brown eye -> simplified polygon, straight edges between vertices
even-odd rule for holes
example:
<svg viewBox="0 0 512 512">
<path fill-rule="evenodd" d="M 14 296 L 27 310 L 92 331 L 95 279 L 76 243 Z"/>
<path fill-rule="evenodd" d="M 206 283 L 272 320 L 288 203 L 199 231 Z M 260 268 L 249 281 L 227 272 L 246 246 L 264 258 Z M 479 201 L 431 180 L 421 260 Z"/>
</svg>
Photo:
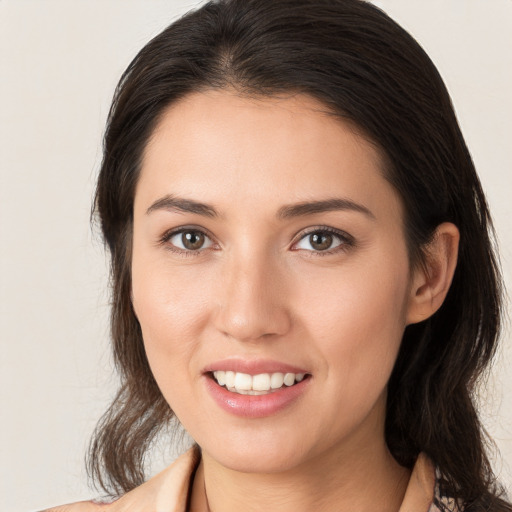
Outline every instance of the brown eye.
<svg viewBox="0 0 512 512">
<path fill-rule="evenodd" d="M 342 249 L 353 245 L 354 242 L 351 236 L 341 231 L 329 229 L 319 229 L 305 234 L 293 247 L 294 250 L 306 250 L 312 252 L 326 252 L 337 248 Z"/>
<path fill-rule="evenodd" d="M 184 232 L 181 234 L 182 242 L 183 246 L 187 249 L 191 250 L 195 250 L 199 249 L 203 246 L 205 238 L 204 234 L 197 232 Z"/>
<path fill-rule="evenodd" d="M 209 247 L 213 244 L 208 236 L 204 233 L 202 231 L 189 229 L 176 232 L 168 239 L 169 243 L 178 249 L 184 251 L 198 251 Z"/>
<path fill-rule="evenodd" d="M 312 248 L 319 251 L 323 251 L 331 248 L 333 241 L 333 235 L 329 233 L 317 232 L 318 233 L 313 233 L 309 235 L 309 242 Z"/>
</svg>

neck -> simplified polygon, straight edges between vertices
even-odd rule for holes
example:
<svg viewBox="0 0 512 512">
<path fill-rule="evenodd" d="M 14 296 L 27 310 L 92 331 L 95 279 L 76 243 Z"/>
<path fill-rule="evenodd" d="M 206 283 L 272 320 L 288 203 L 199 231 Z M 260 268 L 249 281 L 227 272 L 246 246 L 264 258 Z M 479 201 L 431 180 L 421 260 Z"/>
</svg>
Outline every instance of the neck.
<svg viewBox="0 0 512 512">
<path fill-rule="evenodd" d="M 299 467 L 284 472 L 268 474 L 254 473 L 245 473 L 234 471 L 219 464 L 204 451 L 194 482 L 191 510 L 205 512 L 232 512 L 242 510 L 249 512 L 255 511 L 304 512 L 314 510 L 324 512 L 344 511 L 373 512 L 377 506 L 381 512 L 397 512 L 403 499 L 410 475 L 409 471 L 398 464 L 389 452 L 382 435 L 382 439 L 358 448 L 333 450 L 310 459 Z"/>
</svg>

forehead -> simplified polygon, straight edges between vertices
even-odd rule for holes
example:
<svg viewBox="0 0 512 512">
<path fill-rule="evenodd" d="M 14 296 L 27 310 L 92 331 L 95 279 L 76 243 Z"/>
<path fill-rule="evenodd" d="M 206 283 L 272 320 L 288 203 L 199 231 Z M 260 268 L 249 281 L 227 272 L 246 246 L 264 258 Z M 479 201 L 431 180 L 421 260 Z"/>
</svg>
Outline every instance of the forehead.
<svg viewBox="0 0 512 512">
<path fill-rule="evenodd" d="M 247 200 L 257 197 L 264 197 L 266 203 L 274 201 L 276 209 L 279 204 L 342 194 L 360 202 L 371 202 L 386 193 L 395 201 L 394 191 L 383 175 L 383 161 L 377 148 L 365 138 L 352 124 L 329 112 L 323 104 L 305 95 L 271 98 L 246 98 L 229 91 L 217 91 L 194 93 L 173 104 L 164 112 L 147 145 L 143 156 L 141 174 L 136 193 L 136 203 L 142 201 L 146 204 L 159 195 L 172 193 L 210 202 L 221 202 L 229 198 L 231 206 L 248 204 Z"/>
</svg>

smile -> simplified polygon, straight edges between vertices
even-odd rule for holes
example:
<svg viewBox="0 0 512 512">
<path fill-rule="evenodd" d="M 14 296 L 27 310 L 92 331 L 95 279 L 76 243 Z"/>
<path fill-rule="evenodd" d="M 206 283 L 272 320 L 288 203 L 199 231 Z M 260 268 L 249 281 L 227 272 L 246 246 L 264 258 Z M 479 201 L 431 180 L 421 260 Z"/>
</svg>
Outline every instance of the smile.
<svg viewBox="0 0 512 512">
<path fill-rule="evenodd" d="M 284 387 L 290 387 L 300 382 L 305 378 L 306 374 L 302 373 L 283 373 L 279 372 L 271 373 L 263 373 L 252 376 L 246 373 L 218 370 L 213 372 L 213 377 L 218 384 L 231 392 L 246 395 L 264 395 L 278 391 Z"/>
<path fill-rule="evenodd" d="M 313 383 L 313 375 L 302 368 L 281 362 L 269 360 L 261 360 L 245 361 L 238 359 L 226 359 L 207 366 L 203 371 L 203 383 L 208 394 L 220 408 L 231 415 L 249 419 L 263 418 L 274 415 L 300 401 L 306 396 Z"/>
</svg>

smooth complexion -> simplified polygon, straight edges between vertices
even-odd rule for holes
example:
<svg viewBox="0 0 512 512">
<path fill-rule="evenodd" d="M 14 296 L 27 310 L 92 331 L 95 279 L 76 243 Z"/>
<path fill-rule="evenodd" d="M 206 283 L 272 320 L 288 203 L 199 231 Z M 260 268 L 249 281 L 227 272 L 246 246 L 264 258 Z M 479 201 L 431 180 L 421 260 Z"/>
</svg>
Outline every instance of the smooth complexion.
<svg viewBox="0 0 512 512">
<path fill-rule="evenodd" d="M 206 509 L 206 495 L 211 511 L 252 510 L 306 511 L 352 510 L 398 511 L 410 474 L 391 457 L 384 440 L 386 388 L 406 325 L 428 318 L 442 303 L 455 268 L 458 232 L 451 223 L 439 226 L 426 266 L 410 267 L 403 229 L 403 213 L 400 198 L 384 176 L 379 151 L 346 122 L 326 113 L 323 106 L 307 96 L 257 99 L 242 97 L 231 91 L 208 91 L 190 95 L 167 108 L 146 148 L 135 196 L 132 273 L 132 302 L 141 325 L 148 359 L 156 380 L 169 405 L 202 449 L 203 457 L 193 485 L 193 511 Z M 210 371 L 226 369 L 253 375 L 276 372 L 292 368 L 307 374 L 301 383 L 273 394 L 250 396 L 222 389 L 213 379 Z"/>
</svg>

